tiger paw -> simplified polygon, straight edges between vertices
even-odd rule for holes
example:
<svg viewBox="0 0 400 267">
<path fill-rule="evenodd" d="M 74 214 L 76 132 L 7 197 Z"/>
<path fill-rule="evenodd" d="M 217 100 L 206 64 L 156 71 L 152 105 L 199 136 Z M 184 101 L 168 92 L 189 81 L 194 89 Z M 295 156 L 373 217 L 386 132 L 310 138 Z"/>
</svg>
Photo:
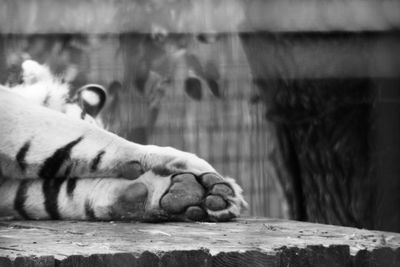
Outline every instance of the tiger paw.
<svg viewBox="0 0 400 267">
<path fill-rule="evenodd" d="M 238 217 L 242 208 L 246 207 L 247 205 L 242 196 L 242 190 L 232 178 L 223 178 L 214 173 L 207 173 L 200 175 L 195 175 L 191 173 L 180 173 L 167 177 L 145 175 L 136 181 L 145 184 L 148 190 L 146 209 L 142 220 L 159 221 L 226 221 Z"/>
<path fill-rule="evenodd" d="M 239 216 L 242 208 L 248 205 L 243 199 L 241 187 L 231 178 L 223 178 L 214 173 L 208 173 L 197 176 L 191 173 L 180 173 L 168 176 L 156 175 L 152 172 L 147 172 L 134 181 L 122 179 L 101 179 L 93 189 L 95 193 L 91 194 L 89 202 L 85 203 L 85 209 L 86 219 L 97 220 L 129 220 L 158 222 L 163 221 L 227 221 Z"/>
<path fill-rule="evenodd" d="M 175 174 L 171 179 L 171 185 L 160 200 L 160 208 L 168 213 L 171 218 L 181 220 L 204 221 L 226 221 L 239 216 L 241 207 L 245 205 L 240 189 L 233 180 L 224 179 L 216 174 L 210 173 L 204 174 L 200 176 L 196 176 L 190 173 Z"/>
</svg>

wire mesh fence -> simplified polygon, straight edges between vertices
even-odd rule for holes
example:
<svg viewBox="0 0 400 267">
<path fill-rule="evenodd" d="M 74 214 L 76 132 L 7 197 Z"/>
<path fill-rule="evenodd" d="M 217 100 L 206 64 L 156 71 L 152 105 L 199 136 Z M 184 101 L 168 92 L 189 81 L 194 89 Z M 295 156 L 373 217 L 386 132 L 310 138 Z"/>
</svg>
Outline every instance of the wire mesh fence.
<svg viewBox="0 0 400 267">
<path fill-rule="evenodd" d="M 254 104 L 250 100 L 255 90 L 247 60 L 237 35 L 224 35 L 212 44 L 203 44 L 189 35 L 169 37 L 158 42 L 146 35 L 96 35 L 92 36 L 72 35 L 4 35 L 0 37 L 0 57 L 1 83 L 9 83 L 18 82 L 18 67 L 22 60 L 28 57 L 50 66 L 54 73 L 67 80 L 74 90 L 84 83 L 99 83 L 108 88 L 109 103 L 101 116 L 107 129 L 132 141 L 173 147 L 197 154 L 211 163 L 221 174 L 234 177 L 243 188 L 245 197 L 251 206 L 246 214 L 257 216 L 286 217 L 285 204 L 269 159 L 275 148 L 275 143 L 271 135 L 272 127 L 265 118 L 265 104 Z M 204 66 L 211 66 L 218 85 L 211 83 L 207 76 L 201 77 L 199 68 L 179 56 L 182 49 L 185 55 L 194 55 L 194 60 Z M 195 77 L 201 87 L 188 88 L 187 78 Z"/>
</svg>

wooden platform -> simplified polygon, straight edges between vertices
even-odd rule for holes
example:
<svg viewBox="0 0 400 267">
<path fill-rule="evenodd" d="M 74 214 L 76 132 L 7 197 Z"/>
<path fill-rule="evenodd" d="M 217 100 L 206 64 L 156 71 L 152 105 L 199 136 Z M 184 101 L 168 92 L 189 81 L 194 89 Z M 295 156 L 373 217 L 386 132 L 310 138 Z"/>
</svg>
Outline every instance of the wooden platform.
<svg viewBox="0 0 400 267">
<path fill-rule="evenodd" d="M 400 233 L 381 232 L 334 226 L 264 218 L 244 218 L 237 221 L 228 223 L 171 223 L 159 224 L 108 222 L 74 222 L 44 221 L 40 222 L 26 221 L 0 221 L 0 266 L 192 266 L 359 266 L 400 266 Z"/>
</svg>

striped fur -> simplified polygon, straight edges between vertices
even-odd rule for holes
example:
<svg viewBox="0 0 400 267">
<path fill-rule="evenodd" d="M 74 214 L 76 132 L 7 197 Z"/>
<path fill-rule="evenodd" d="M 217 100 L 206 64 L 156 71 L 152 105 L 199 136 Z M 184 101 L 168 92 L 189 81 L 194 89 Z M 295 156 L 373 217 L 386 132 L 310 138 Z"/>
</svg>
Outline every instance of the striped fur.
<svg viewBox="0 0 400 267">
<path fill-rule="evenodd" d="M 28 62 L 28 68 L 39 68 L 38 72 L 46 75 L 31 75 L 17 88 L 0 87 L 0 217 L 33 219 L 115 220 L 119 219 L 140 220 L 226 220 L 239 216 L 241 208 L 246 205 L 239 186 L 231 178 L 222 178 L 210 164 L 194 155 L 168 147 L 146 146 L 129 142 L 90 123 L 68 113 L 66 94 L 57 92 L 55 88 L 68 88 L 65 84 L 46 74 L 48 69 L 43 70 L 37 62 Z M 28 98 L 37 87 L 41 90 L 41 97 Z M 37 84 L 51 85 L 44 89 Z"/>
</svg>

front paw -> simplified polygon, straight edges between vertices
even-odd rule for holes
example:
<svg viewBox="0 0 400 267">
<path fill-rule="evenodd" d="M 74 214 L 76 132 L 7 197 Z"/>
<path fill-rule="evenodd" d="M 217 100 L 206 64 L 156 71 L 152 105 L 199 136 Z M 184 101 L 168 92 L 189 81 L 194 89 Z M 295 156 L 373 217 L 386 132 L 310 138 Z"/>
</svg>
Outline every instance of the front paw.
<svg viewBox="0 0 400 267">
<path fill-rule="evenodd" d="M 233 179 L 221 177 L 209 163 L 193 154 L 181 151 L 168 147 L 146 146 L 145 152 L 139 161 L 126 165 L 122 177 L 134 184 L 118 190 L 111 207 L 113 219 L 125 219 L 161 221 L 171 220 L 188 221 L 226 221 L 239 216 L 242 208 L 247 207 L 247 203 L 243 200 L 242 189 Z M 137 168 L 138 162 L 141 167 L 141 172 L 125 171 Z"/>
<path fill-rule="evenodd" d="M 207 173 L 200 175 L 196 175 L 192 173 L 182 173 L 174 175 L 171 179 L 171 185 L 164 194 L 160 197 L 160 209 L 167 212 L 170 218 L 181 220 L 202 221 L 226 221 L 238 217 L 242 208 L 248 206 L 243 198 L 241 189 L 233 179 L 220 177 L 217 173 Z"/>
<path fill-rule="evenodd" d="M 242 195 L 242 190 L 238 184 L 231 178 L 224 178 L 215 173 L 205 173 L 198 175 L 188 172 L 179 173 L 167 176 L 161 176 L 149 171 L 134 181 L 136 185 L 128 190 L 126 189 L 122 191 L 122 195 L 115 199 L 124 200 L 115 203 L 116 207 L 114 210 L 120 210 L 120 217 L 127 218 L 126 214 L 132 214 L 132 207 L 138 216 L 135 202 L 139 194 L 142 203 L 145 196 L 146 204 L 141 206 L 140 212 L 141 218 L 138 220 L 151 221 L 226 221 L 238 217 L 242 209 L 248 206 Z M 132 199 L 132 205 L 126 205 L 126 199 Z M 134 197 L 123 197 L 125 195 Z M 121 206 L 126 207 L 121 210 Z M 142 190 L 145 186 L 146 190 Z"/>
<path fill-rule="evenodd" d="M 242 208 L 247 207 L 242 195 L 242 190 L 232 178 L 223 178 L 215 173 L 206 173 L 199 175 L 187 172 L 164 176 L 157 175 L 150 171 L 133 181 L 122 179 L 102 179 L 98 181 L 91 180 L 95 185 L 94 189 L 85 205 L 85 212 L 87 219 L 116 220 L 159 221 L 227 221 L 239 216 Z"/>
</svg>

